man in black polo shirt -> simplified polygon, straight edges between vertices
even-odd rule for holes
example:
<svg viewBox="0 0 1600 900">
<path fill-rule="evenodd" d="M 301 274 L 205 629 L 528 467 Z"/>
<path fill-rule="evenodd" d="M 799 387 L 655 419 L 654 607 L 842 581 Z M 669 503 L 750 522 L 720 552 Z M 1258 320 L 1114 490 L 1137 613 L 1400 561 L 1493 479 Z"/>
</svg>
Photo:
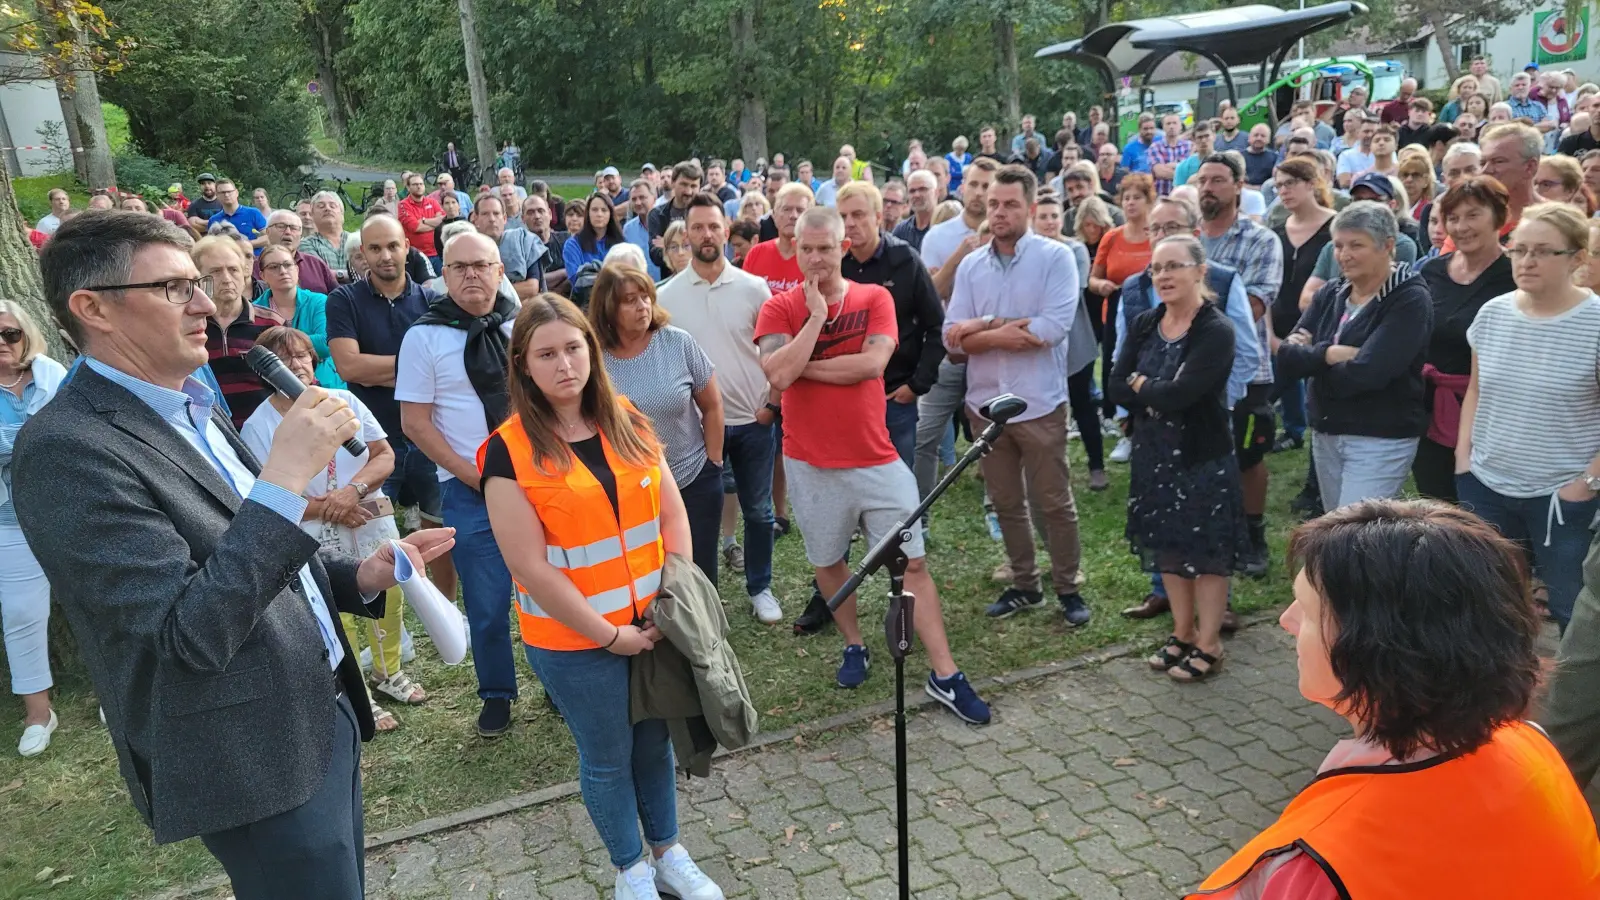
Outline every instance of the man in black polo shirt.
<svg viewBox="0 0 1600 900">
<path fill-rule="evenodd" d="M 405 332 L 427 309 L 432 299 L 422 285 L 407 275 L 408 244 L 403 227 L 394 216 L 381 215 L 368 218 L 361 228 L 362 253 L 369 269 L 367 278 L 343 285 L 327 297 L 326 312 L 329 347 L 337 369 L 351 391 L 374 413 L 395 455 L 395 467 L 382 489 L 396 506 L 416 505 L 421 518 L 434 525 L 442 524 L 439 484 L 435 464 L 405 437 L 394 391 L 397 358 Z M 456 574 L 447 554 L 431 564 L 431 579 L 446 597 L 455 597 Z"/>
<path fill-rule="evenodd" d="M 880 230 L 881 196 L 874 184 L 853 181 L 839 190 L 835 206 L 844 220 L 848 250 L 842 261 L 842 274 L 848 281 L 884 286 L 893 297 L 899 340 L 883 374 L 887 395 L 886 422 L 892 443 L 907 466 L 911 466 L 915 450 L 918 398 L 932 388 L 945 353 L 940 335 L 944 316 L 943 307 L 934 284 L 918 253 L 903 241 Z"/>
</svg>

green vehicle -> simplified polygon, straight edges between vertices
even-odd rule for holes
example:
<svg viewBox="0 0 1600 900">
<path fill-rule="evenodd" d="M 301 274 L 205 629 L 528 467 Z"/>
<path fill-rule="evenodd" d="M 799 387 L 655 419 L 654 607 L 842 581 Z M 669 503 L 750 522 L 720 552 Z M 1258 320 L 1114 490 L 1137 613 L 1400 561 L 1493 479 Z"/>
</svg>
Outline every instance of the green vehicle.
<svg viewBox="0 0 1600 900">
<path fill-rule="evenodd" d="M 1259 122 L 1274 126 L 1285 117 L 1296 99 L 1305 96 L 1317 104 L 1319 111 L 1325 106 L 1337 106 L 1354 86 L 1364 86 L 1370 100 L 1380 105 L 1397 95 L 1399 83 L 1404 76 L 1404 68 L 1398 63 L 1335 58 L 1312 63 L 1287 75 L 1240 103 L 1241 128 L 1247 130 Z M 1203 118 L 1214 118 L 1227 94 L 1214 77 L 1199 81 L 1195 115 Z M 1247 90 L 1253 86 L 1250 78 L 1238 78 L 1238 85 Z"/>
</svg>

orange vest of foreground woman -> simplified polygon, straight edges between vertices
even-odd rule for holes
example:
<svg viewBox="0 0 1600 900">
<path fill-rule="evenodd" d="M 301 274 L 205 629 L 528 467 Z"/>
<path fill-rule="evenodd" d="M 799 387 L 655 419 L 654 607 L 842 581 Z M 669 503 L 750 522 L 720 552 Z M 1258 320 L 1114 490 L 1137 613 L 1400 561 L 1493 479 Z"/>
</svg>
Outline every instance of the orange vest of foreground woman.
<svg viewBox="0 0 1600 900">
<path fill-rule="evenodd" d="M 1261 864 L 1296 848 L 1316 861 L 1342 896 L 1354 900 L 1480 900 L 1600 898 L 1600 844 L 1591 812 L 1565 764 L 1549 740 L 1534 726 L 1517 723 L 1501 727 L 1486 746 L 1464 756 L 1436 758 L 1415 764 L 1350 768 L 1325 772 L 1289 803 L 1279 820 L 1222 865 L 1189 899 L 1223 894 Z"/>
<path fill-rule="evenodd" d="M 616 514 L 602 485 L 582 462 L 574 458 L 566 473 L 544 473 L 534 464 L 532 445 L 515 414 L 496 430 L 508 449 L 519 483 L 544 528 L 548 561 L 567 576 L 599 614 L 616 626 L 630 625 L 643 615 L 659 591 L 665 554 L 660 525 L 660 466 L 633 466 L 621 458 L 604 435 L 599 438 L 615 478 L 618 497 Z M 527 645 L 547 650 L 566 651 L 594 649 L 600 646 L 544 612 L 521 583 L 515 584 L 521 635 Z M 481 472 L 488 442 L 476 454 Z"/>
</svg>

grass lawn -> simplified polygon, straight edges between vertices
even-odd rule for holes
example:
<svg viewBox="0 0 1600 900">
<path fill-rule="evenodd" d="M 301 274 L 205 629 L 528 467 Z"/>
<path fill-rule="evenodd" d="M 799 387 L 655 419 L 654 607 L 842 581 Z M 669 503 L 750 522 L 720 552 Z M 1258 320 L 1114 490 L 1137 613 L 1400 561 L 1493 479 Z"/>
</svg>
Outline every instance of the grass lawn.
<svg viewBox="0 0 1600 900">
<path fill-rule="evenodd" d="M 6 691 L 0 705 L 0 897 L 116 898 L 145 896 L 216 871 L 198 841 L 157 849 L 128 802 L 111 747 L 96 719 L 97 703 L 82 675 L 58 673 L 57 707 L 63 723 L 46 755 L 23 761 L 11 750 L 20 733 L 21 707 Z M 1053 605 L 995 624 L 982 611 L 1000 590 L 989 575 L 1004 558 L 1001 544 L 990 539 L 981 518 L 981 484 L 964 477 L 935 509 L 929 560 L 943 600 L 952 647 L 964 670 L 975 679 L 1067 657 L 1125 639 L 1155 643 L 1167 633 L 1164 622 L 1134 623 L 1116 614 L 1145 595 L 1148 584 L 1122 538 L 1127 468 L 1113 465 L 1111 491 L 1088 492 L 1081 446 L 1072 445 L 1087 585 L 1083 590 L 1096 615 L 1091 624 L 1076 632 L 1065 629 Z M 482 741 L 473 730 L 478 707 L 471 665 L 442 666 L 413 620 L 420 655 L 408 670 L 432 695 L 427 706 L 397 710 L 404 727 L 367 745 L 364 757 L 366 826 L 369 834 L 575 777 L 575 753 L 564 725 L 546 710 L 527 665 L 519 661 L 524 691 L 511 734 L 496 742 Z M 732 634 L 765 730 L 811 721 L 891 696 L 893 672 L 886 652 L 864 688 L 845 693 L 832 685 L 842 646 L 835 631 L 815 638 L 794 638 L 787 627 L 762 627 L 749 615 L 741 577 L 724 572 L 720 585 L 732 622 Z M 1302 484 L 1306 456 L 1299 452 L 1272 456 L 1271 539 L 1280 559 L 1289 525 L 1287 502 Z M 810 574 L 797 533 L 778 542 L 774 588 L 791 619 L 804 607 Z M 1266 581 L 1236 580 L 1235 609 L 1245 612 L 1285 603 L 1290 591 L 1280 563 Z M 865 589 L 864 633 L 879 652 L 886 580 L 875 578 Z M 907 664 L 913 691 L 926 666 L 918 657 Z M 999 716 L 1005 716 L 1005 696 L 991 697 Z"/>
</svg>

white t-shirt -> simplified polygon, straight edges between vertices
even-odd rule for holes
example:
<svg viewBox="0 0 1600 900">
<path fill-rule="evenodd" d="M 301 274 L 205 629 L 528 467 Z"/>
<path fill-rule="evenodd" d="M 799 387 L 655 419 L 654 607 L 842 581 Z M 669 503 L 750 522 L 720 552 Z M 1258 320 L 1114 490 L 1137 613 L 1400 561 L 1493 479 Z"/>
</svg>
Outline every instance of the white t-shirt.
<svg viewBox="0 0 1600 900">
<path fill-rule="evenodd" d="M 920 253 L 925 265 L 931 272 L 943 266 L 968 234 L 974 234 L 976 230 L 966 225 L 964 214 L 934 226 L 924 235 Z"/>
<path fill-rule="evenodd" d="M 259 460 L 264 461 L 267 457 L 276 431 L 283 421 L 283 417 L 268 400 L 261 403 L 247 419 L 240 430 L 240 437 L 244 443 Z M 320 496 L 349 485 L 358 473 L 369 462 L 369 452 L 354 457 L 341 447 L 334 455 L 334 483 L 330 486 L 326 467 L 310 480 L 303 494 L 308 497 Z M 348 390 L 328 389 L 330 394 L 345 401 L 356 414 L 361 423 L 361 439 L 368 443 L 386 439 L 387 435 L 370 410 Z M 323 523 L 316 521 L 302 522 L 302 527 L 314 536 L 320 535 Z M 381 495 L 382 484 L 371 484 L 368 498 Z"/>
<path fill-rule="evenodd" d="M 61 219 L 52 213 L 41 218 L 35 225 L 35 229 L 46 235 L 54 235 L 62 223 Z"/>
<path fill-rule="evenodd" d="M 1253 188 L 1246 188 L 1241 192 L 1240 207 L 1240 213 L 1258 221 L 1265 215 L 1266 205 L 1264 197 L 1261 191 Z"/>
<path fill-rule="evenodd" d="M 474 460 L 479 448 L 489 436 L 484 407 L 468 376 L 463 357 L 467 340 L 467 331 L 444 325 L 414 325 L 406 332 L 397 361 L 395 399 L 400 402 L 433 404 L 433 422 L 453 450 L 465 460 Z M 443 465 L 438 465 L 438 480 L 442 482 L 455 478 Z M 501 328 L 509 340 L 514 323 L 506 322 Z"/>
<path fill-rule="evenodd" d="M 771 295 L 766 280 L 725 264 L 715 283 L 706 282 L 692 267 L 675 276 L 659 289 L 658 302 L 672 317 L 672 323 L 690 334 L 713 362 L 723 403 L 726 424 L 732 426 L 750 424 L 767 402 L 769 386 L 759 360 L 759 352 L 754 340 L 755 325 L 761 308 Z"/>
</svg>

